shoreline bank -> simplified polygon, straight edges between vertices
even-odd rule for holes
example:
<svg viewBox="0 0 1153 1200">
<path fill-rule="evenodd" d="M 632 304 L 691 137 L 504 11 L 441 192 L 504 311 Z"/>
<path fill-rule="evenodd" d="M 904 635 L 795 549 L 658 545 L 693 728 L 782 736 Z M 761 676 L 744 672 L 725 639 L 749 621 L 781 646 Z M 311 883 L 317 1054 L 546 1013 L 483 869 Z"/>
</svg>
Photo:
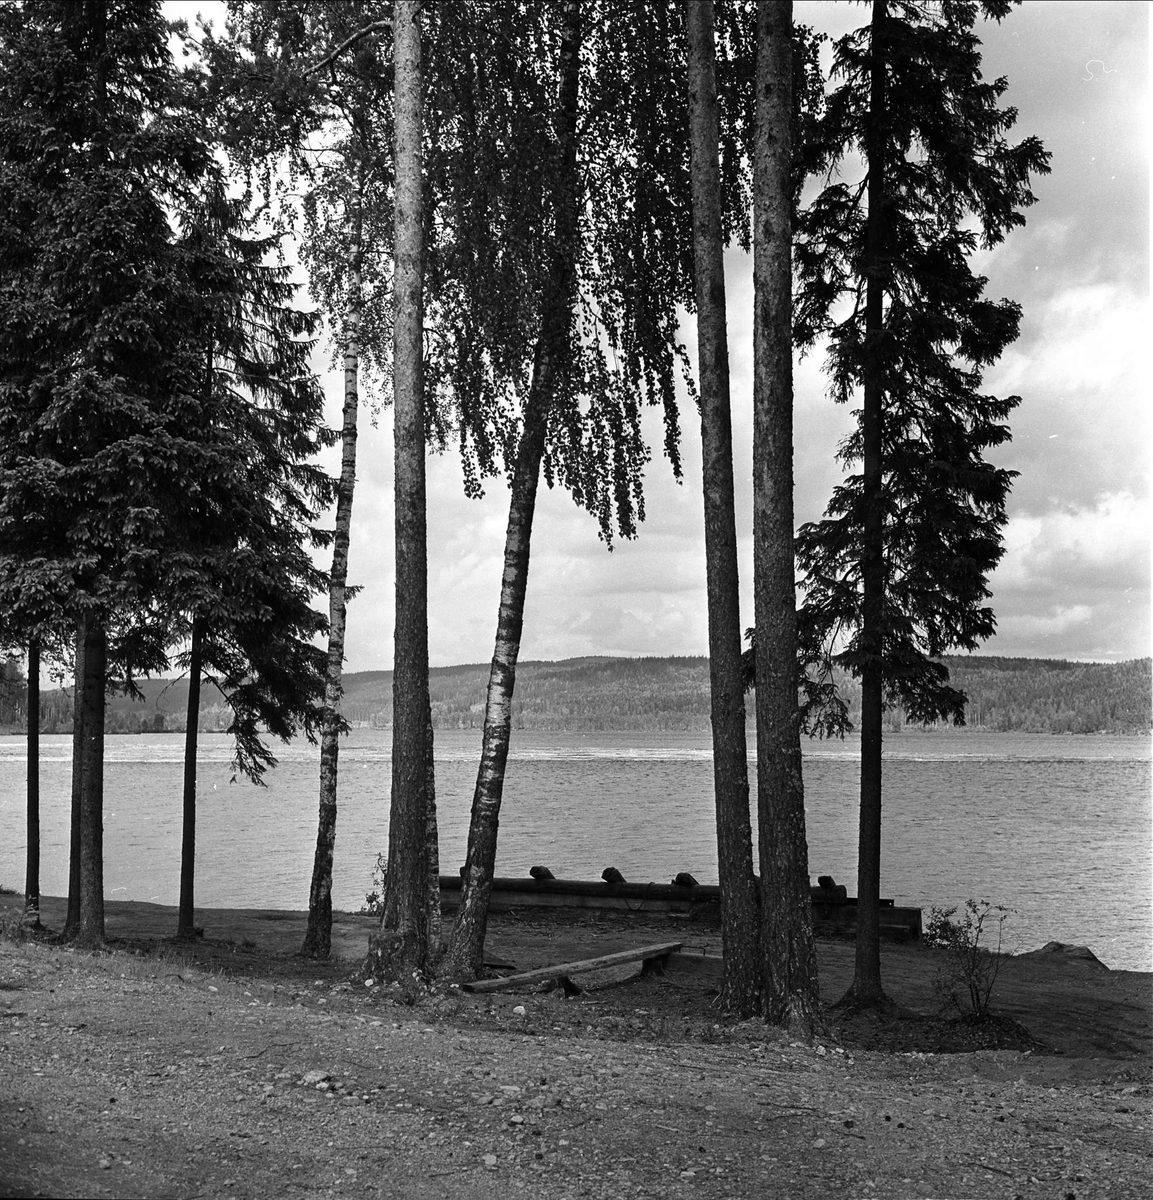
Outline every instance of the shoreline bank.
<svg viewBox="0 0 1153 1200">
<path fill-rule="evenodd" d="M 199 910 L 204 939 L 173 945 L 174 908 L 113 901 L 108 906 L 109 954 L 0 940 L 0 1040 L 5 1058 L 5 1094 L 0 1100 L 0 1194 L 145 1197 L 402 1195 L 417 1200 L 503 1200 L 522 1191 L 608 1200 L 624 1195 L 667 1200 L 752 1200 L 769 1194 L 816 1200 L 833 1195 L 880 1195 L 892 1200 L 943 1196 L 1137 1200 L 1147 1189 L 1153 978 L 1053 956 L 1029 956 L 999 984 L 994 1008 L 1043 1034 L 1047 1047 L 936 1052 L 926 1043 L 894 1041 L 901 1029 L 845 1025 L 805 1046 L 756 1021 L 725 1021 L 713 1005 L 712 980 L 681 974 L 606 980 L 567 1000 L 563 989 L 482 996 L 368 991 L 353 969 L 375 919 L 337 914 L 334 932 L 353 957 L 320 964 L 296 958 L 304 915 L 270 910 Z M 629 918 L 525 919 L 505 913 L 490 923 L 491 952 L 523 969 L 652 941 L 653 923 Z M 888 945 L 882 953 L 885 986 L 903 1006 L 931 1005 L 933 952 Z M 851 944 L 819 942 L 822 995 L 834 999 L 853 973 Z M 682 922 L 677 938 L 706 951 L 719 947 L 719 932 L 702 922 Z M 20 897 L 0 897 L 0 918 L 19 914 Z M 48 899 L 44 917 L 58 927 L 64 904 Z M 932 1034 L 933 1022 L 906 1022 L 915 1033 Z"/>
</svg>

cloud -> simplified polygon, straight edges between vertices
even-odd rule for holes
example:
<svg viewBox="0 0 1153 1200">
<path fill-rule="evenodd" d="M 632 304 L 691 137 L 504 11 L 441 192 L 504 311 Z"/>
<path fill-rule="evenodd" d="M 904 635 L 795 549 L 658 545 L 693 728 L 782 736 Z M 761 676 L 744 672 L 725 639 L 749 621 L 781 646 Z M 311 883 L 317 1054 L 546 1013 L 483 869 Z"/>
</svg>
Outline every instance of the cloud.
<svg viewBox="0 0 1153 1200">
<path fill-rule="evenodd" d="M 1013 443 L 995 454 L 996 462 L 1021 472 L 1013 490 L 1012 507 L 1036 511 L 1060 503 L 1086 505 L 1103 491 L 1145 492 L 1148 478 L 1148 451 L 1151 429 L 1147 374 L 1136 349 L 1146 341 L 1150 315 L 1147 300 L 1119 286 L 1093 284 L 1063 288 L 1027 314 L 1022 337 L 987 375 L 986 387 L 997 395 L 1020 394 L 1024 401 L 1011 417 Z"/>
<path fill-rule="evenodd" d="M 1022 4 L 1001 23 L 986 22 L 981 28 L 985 77 L 1006 77 L 1009 85 L 1004 100 L 1020 110 L 1011 138 L 1038 135 L 1052 154 L 1052 173 L 1034 184 L 1039 203 L 1027 213 L 1030 226 L 1036 221 L 1056 222 L 1058 227 L 1072 232 L 1046 267 L 1069 281 L 1122 280 L 1137 288 L 1147 284 L 1148 174 L 1148 137 L 1144 102 L 1148 79 L 1149 6 L 1122 2 L 1072 3 L 1065 1 Z M 1027 299 L 1017 288 L 1006 293 Z"/>
<path fill-rule="evenodd" d="M 552 659 L 590 655 L 664 656 L 681 652 L 674 647 L 706 644 L 703 607 L 682 604 L 672 597 L 645 597 L 640 604 L 632 597 L 623 594 L 588 597 L 574 596 L 553 610 L 549 630 L 537 634 L 531 643 L 536 649 L 531 651 L 526 647 L 525 658 Z"/>
<path fill-rule="evenodd" d="M 1147 81 L 1147 7 L 1131 3 L 1029 3 L 982 27 L 986 77 L 1008 76 L 1007 102 L 1020 108 L 1014 139 L 1036 132 L 1053 152 L 1053 174 L 1037 183 L 1038 204 L 1027 211 L 1027 224 L 974 266 L 989 277 L 989 295 L 1014 297 L 1023 307 L 1021 338 L 985 377 L 989 393 L 1024 397 L 1011 419 L 1014 441 L 997 452 L 997 463 L 1021 472 L 1010 498 L 1006 556 L 991 580 L 1000 630 L 984 652 L 1084 658 L 1131 658 L 1149 653 L 1149 403 L 1146 365 L 1148 342 L 1148 148 L 1142 114 Z M 646 433 L 655 453 L 645 475 L 647 517 L 638 539 L 607 552 L 592 518 L 575 508 L 565 491 L 540 488 L 522 656 L 552 658 L 580 654 L 701 654 L 707 645 L 698 416 L 686 399 L 681 406 L 685 483 L 677 487 L 662 455 L 659 413 L 646 412 Z M 488 660 L 494 637 L 508 496 L 503 480 L 490 481 L 483 501 L 466 500 L 454 451 L 428 460 L 430 652 L 434 665 Z M 377 429 L 362 421 L 350 578 L 364 587 L 349 613 L 348 669 L 390 667 L 393 614 L 391 413 L 385 412 Z M 818 518 L 843 473 L 834 452 L 852 423 L 851 408 L 830 402 L 818 352 L 795 364 L 795 500 L 797 523 Z M 726 255 L 743 623 L 751 624 L 752 285 L 748 257 L 734 250 Z M 868 12 L 854 5 L 801 3 L 795 16 L 835 35 L 865 22 Z M 329 421 L 340 422 L 340 380 L 331 375 Z M 695 329 L 687 322 L 681 336 L 695 356 Z"/>
<path fill-rule="evenodd" d="M 1019 586 L 1039 580 L 1088 588 L 1133 588 L 1148 585 L 1150 504 L 1147 498 L 1138 499 L 1128 492 L 1101 496 L 1092 508 L 1068 508 L 1036 516 L 1026 514 L 1011 518 L 1005 534 L 1006 556 L 1004 565 L 998 568 L 998 578 L 1004 585 Z"/>
<path fill-rule="evenodd" d="M 1056 509 L 1037 515 L 1021 514 L 1010 519 L 1005 535 L 1006 555 L 990 579 L 994 607 L 998 614 L 998 636 L 985 649 L 998 654 L 1116 660 L 1148 653 L 1150 634 L 1150 544 L 1151 512 L 1149 500 L 1124 491 L 1100 496 L 1092 506 Z"/>
</svg>

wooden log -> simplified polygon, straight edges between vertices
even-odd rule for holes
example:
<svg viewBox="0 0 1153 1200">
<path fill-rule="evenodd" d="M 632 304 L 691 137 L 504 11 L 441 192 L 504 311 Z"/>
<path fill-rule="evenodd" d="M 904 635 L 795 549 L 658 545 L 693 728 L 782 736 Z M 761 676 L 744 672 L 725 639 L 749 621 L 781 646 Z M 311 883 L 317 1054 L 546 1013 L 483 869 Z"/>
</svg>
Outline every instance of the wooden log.
<svg viewBox="0 0 1153 1200">
<path fill-rule="evenodd" d="M 461 985 L 464 990 L 472 992 L 492 992 L 512 989 L 550 980 L 558 980 L 574 975 L 621 965 L 630 962 L 640 961 L 646 964 L 655 960 L 662 960 L 681 949 L 682 942 L 673 942 L 652 945 L 618 952 L 603 956 L 540 968 L 501 978 L 471 981 Z"/>
<path fill-rule="evenodd" d="M 613 895 L 639 900 L 656 898 L 700 901 L 719 900 L 720 890 L 717 885 L 700 885 L 691 889 L 653 882 L 641 883 L 619 883 L 611 885 L 602 880 L 541 879 L 520 877 L 495 877 L 492 882 L 493 890 L 498 892 L 517 893 L 529 896 L 553 894 L 561 896 L 580 895 L 600 896 Z M 451 902 L 453 893 L 460 893 L 462 886 L 461 880 L 453 876 L 440 875 L 440 886 L 443 898 Z"/>
<path fill-rule="evenodd" d="M 569 896 L 616 896 L 639 900 L 667 900 L 688 901 L 695 905 L 719 901 L 720 888 L 713 884 L 699 884 L 689 887 L 654 882 L 640 883 L 537 878 L 497 877 L 492 880 L 494 892 L 519 893 L 528 896 L 548 895 Z M 809 889 L 813 903 L 855 905 L 856 897 L 845 897 L 840 886 L 831 891 L 817 887 Z M 454 876 L 440 875 L 442 898 L 452 904 L 452 894 L 461 891 L 462 881 Z M 893 906 L 894 900 L 881 898 L 881 906 Z"/>
</svg>

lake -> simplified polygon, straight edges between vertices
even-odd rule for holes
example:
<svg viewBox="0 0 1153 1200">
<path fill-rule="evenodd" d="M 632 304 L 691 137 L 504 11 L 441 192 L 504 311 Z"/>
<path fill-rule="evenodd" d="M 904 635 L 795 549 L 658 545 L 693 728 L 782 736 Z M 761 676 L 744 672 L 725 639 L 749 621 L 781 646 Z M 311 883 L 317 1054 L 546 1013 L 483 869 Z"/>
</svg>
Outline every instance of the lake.
<svg viewBox="0 0 1153 1200">
<path fill-rule="evenodd" d="M 1008 948 L 1025 951 L 1052 939 L 1087 944 L 1111 967 L 1153 971 L 1153 836 L 1150 741 L 1145 737 L 903 732 L 886 736 L 882 894 L 926 910 L 975 898 L 1015 909 L 1005 928 Z M 595 879 L 610 864 L 631 881 L 666 880 L 685 870 L 702 882 L 716 882 L 710 741 L 706 733 L 552 733 L 515 731 L 503 805 L 497 871 L 523 877 L 531 865 L 543 862 L 559 877 Z M 302 742 L 283 747 L 267 788 L 231 782 L 231 741 L 224 735 L 203 734 L 200 755 L 196 902 L 203 907 L 306 908 L 317 817 L 319 750 Z M 105 813 L 106 895 L 175 905 L 178 896 L 183 734 L 154 734 L 106 738 Z M 356 729 L 342 742 L 340 802 L 333 895 L 336 908 L 355 910 L 363 903 L 377 853 L 386 843 L 391 731 Z M 810 872 L 832 875 L 855 893 L 858 741 L 804 743 Z M 436 747 L 442 871 L 453 872 L 463 859 L 481 731 L 438 731 Z M 71 736 L 41 737 L 42 892 L 66 893 Z M 0 883 L 20 889 L 24 878 L 24 739 L 3 736 L 0 749 Z"/>
</svg>

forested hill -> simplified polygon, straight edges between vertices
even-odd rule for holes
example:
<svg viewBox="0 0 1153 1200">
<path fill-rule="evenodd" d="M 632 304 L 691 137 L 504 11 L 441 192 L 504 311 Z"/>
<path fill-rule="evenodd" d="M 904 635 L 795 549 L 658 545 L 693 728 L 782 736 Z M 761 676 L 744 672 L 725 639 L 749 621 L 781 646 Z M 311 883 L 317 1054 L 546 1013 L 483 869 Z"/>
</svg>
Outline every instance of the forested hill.
<svg viewBox="0 0 1153 1200">
<path fill-rule="evenodd" d="M 968 726 L 987 730 L 1060 733 L 1073 732 L 1147 732 L 1153 724 L 1150 658 L 1117 664 L 1088 664 L 1062 661 L 987 657 L 946 657 L 953 683 L 968 694 Z M 706 658 L 595 658 L 523 663 L 518 667 L 514 719 L 518 728 L 552 730 L 707 730 L 709 726 L 708 664 Z M 488 668 L 487 664 L 433 669 L 430 684 L 435 723 L 439 728 L 481 727 Z M 391 721 L 391 672 L 352 673 L 346 677 L 344 713 L 351 722 L 386 726 Z M 855 725 L 860 721 L 860 683 L 846 676 L 839 681 Z M 904 726 L 903 714 L 897 711 L 887 716 L 891 729 Z"/>
<path fill-rule="evenodd" d="M 968 694 L 968 727 L 992 731 L 1062 733 L 1137 733 L 1151 730 L 1151 659 L 1110 664 L 990 657 L 945 658 L 953 682 Z M 708 670 L 705 658 L 587 658 L 552 662 L 523 662 L 518 669 L 514 717 L 517 728 L 548 730 L 705 730 L 709 729 Z M 143 681 L 144 701 L 109 697 L 107 724 L 109 732 L 183 730 L 188 687 L 185 680 Z M 433 669 L 430 679 L 434 719 L 438 728 L 481 727 L 488 665 L 477 664 Z M 391 720 L 391 672 L 356 672 L 345 676 L 345 715 L 355 725 L 387 726 Z M 42 697 L 42 728 L 47 732 L 67 732 L 71 727 L 71 691 L 50 691 Z M 0 730 L 15 732 L 23 727 L 23 680 L 0 687 Z M 224 729 L 230 717 L 221 695 L 210 686 L 204 690 L 200 728 Z M 855 725 L 859 723 L 860 687 L 852 678 L 839 679 Z M 895 711 L 887 716 L 889 728 L 902 728 L 904 715 Z"/>
</svg>

